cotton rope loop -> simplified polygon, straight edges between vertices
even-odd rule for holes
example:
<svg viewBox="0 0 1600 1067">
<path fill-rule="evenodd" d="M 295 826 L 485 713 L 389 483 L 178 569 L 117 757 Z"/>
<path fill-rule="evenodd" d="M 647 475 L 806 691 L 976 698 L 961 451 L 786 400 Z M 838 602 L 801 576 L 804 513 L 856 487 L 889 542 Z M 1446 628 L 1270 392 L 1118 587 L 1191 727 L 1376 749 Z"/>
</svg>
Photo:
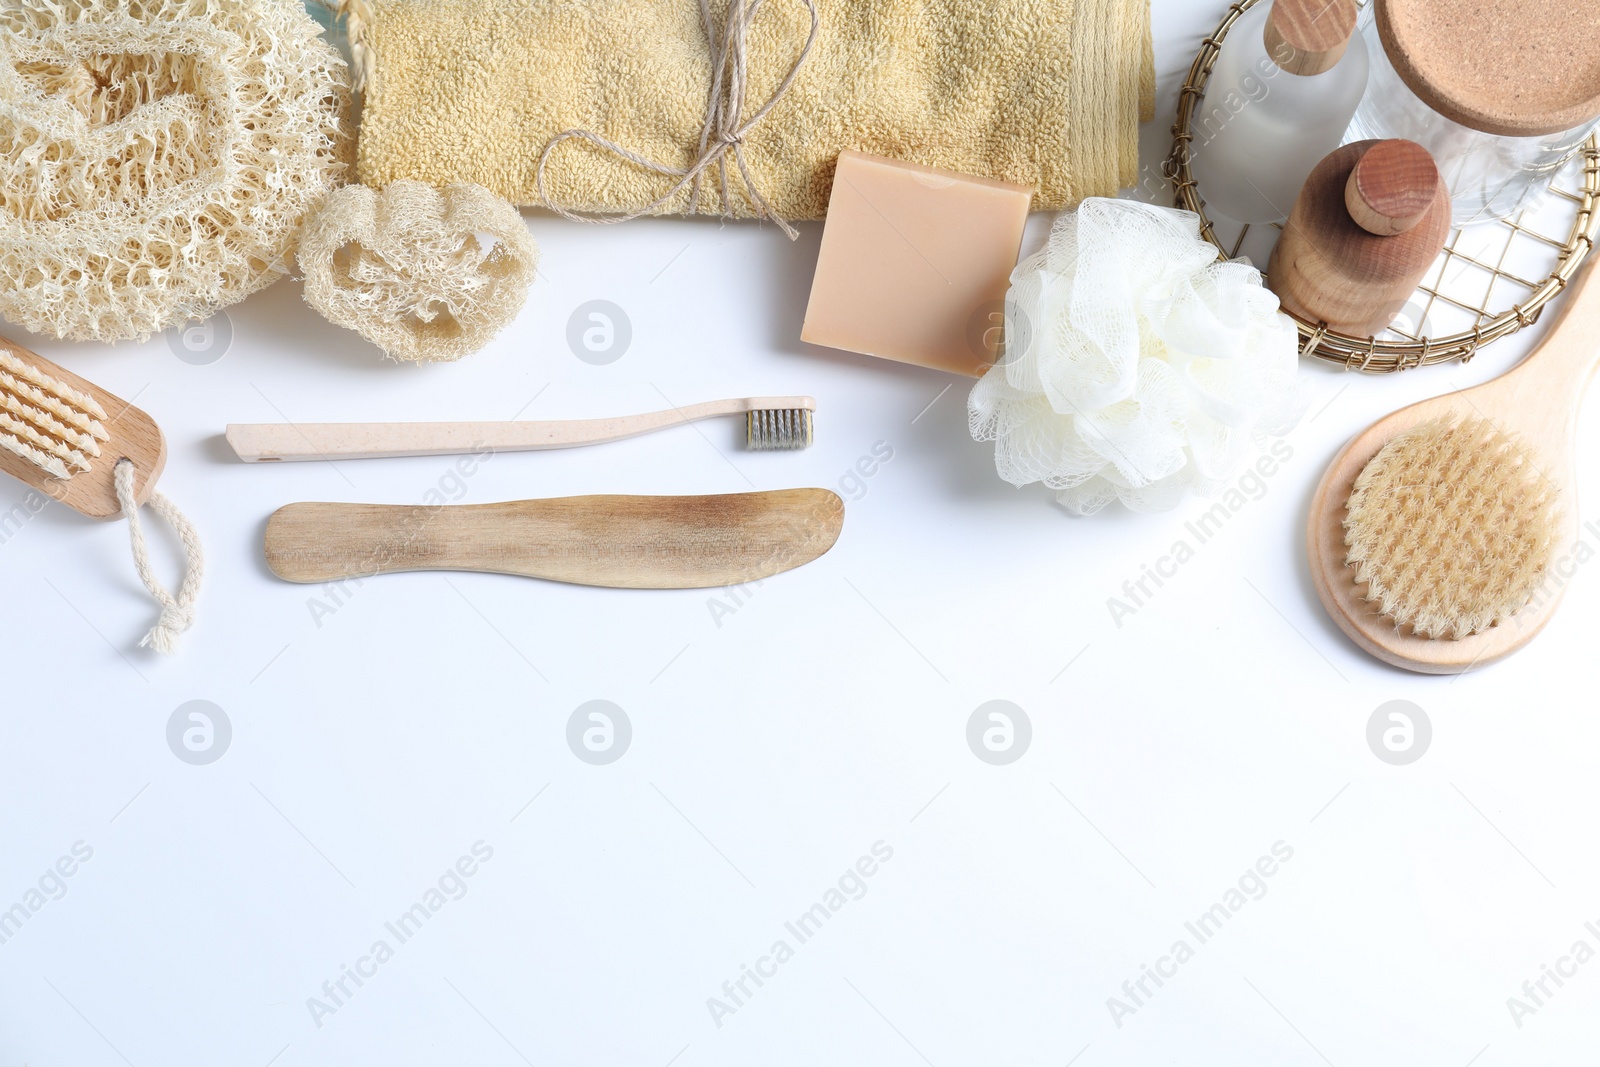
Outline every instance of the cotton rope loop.
<svg viewBox="0 0 1600 1067">
<path fill-rule="evenodd" d="M 570 220 L 596 224 L 612 224 L 633 220 L 655 212 L 688 187 L 690 191 L 688 214 L 698 214 L 703 176 L 710 167 L 717 166 L 724 209 L 730 202 L 726 157 L 730 152 L 743 180 L 745 192 L 759 216 L 773 220 L 792 241 L 799 233 L 774 211 L 753 180 L 744 155 L 744 140 L 763 120 L 791 88 L 813 48 L 819 31 L 820 18 L 816 0 L 803 0 L 810 17 L 810 29 L 804 45 L 787 74 L 766 103 L 745 120 L 748 31 L 765 0 L 728 0 L 727 11 L 720 34 L 712 16 L 709 0 L 700 0 L 702 20 L 713 57 L 713 75 L 695 163 L 685 168 L 660 164 L 588 130 L 570 129 L 554 136 L 542 151 L 535 174 L 539 199 L 557 214 Z M 645 169 L 680 179 L 664 194 L 640 209 L 620 214 L 590 215 L 578 214 L 551 201 L 545 190 L 545 169 L 552 153 L 562 142 L 579 138 Z"/>
<path fill-rule="evenodd" d="M 1261 437 L 1286 434 L 1301 414 L 1296 379 L 1298 348 L 1296 329 L 1252 265 L 1218 260 L 1216 250 L 1201 237 L 1197 215 L 1130 201 L 1092 198 L 1057 220 L 1045 250 L 1017 266 L 1007 301 L 1006 356 L 977 383 L 969 398 L 970 430 L 976 440 L 994 441 L 997 473 L 1015 486 L 1043 482 L 1069 511 L 1086 516 L 1116 501 L 1137 512 L 1171 511 L 1192 491 L 1209 497 L 1237 490 Z"/>
<path fill-rule="evenodd" d="M 161 493 L 152 491 L 148 502 L 151 509 L 170 524 L 179 535 L 185 559 L 185 574 L 176 597 L 168 592 L 155 576 L 149 559 L 136 497 L 134 463 L 124 457 L 114 466 L 114 476 L 117 498 L 128 521 L 132 552 L 136 569 L 143 584 L 162 607 L 158 622 L 140 642 L 140 647 L 147 647 L 165 655 L 176 652 L 178 637 L 193 625 L 194 607 L 203 578 L 204 562 L 203 550 L 195 528 L 176 506 Z"/>
</svg>

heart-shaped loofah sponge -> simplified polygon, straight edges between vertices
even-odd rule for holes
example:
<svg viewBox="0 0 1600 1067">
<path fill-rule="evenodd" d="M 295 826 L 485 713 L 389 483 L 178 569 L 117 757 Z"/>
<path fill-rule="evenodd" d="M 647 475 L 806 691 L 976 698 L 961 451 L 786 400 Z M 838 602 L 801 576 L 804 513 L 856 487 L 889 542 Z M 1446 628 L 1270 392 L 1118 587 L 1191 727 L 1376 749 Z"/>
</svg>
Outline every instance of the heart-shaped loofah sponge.
<svg viewBox="0 0 1600 1067">
<path fill-rule="evenodd" d="M 1519 612 L 1545 582 L 1559 525 L 1557 492 L 1519 441 L 1481 418 L 1455 422 L 1440 420 L 1424 423 L 1396 437 L 1371 460 L 1355 481 L 1345 519 L 1347 563 L 1357 568 L 1356 581 L 1367 585 L 1366 597 L 1385 615 L 1427 639 L 1459 639 L 1479 633 Z"/>
<path fill-rule="evenodd" d="M 431 362 L 456 360 L 484 346 L 520 312 L 537 267 L 538 248 L 515 207 L 476 184 L 451 185 L 442 190 L 404 178 L 392 183 L 381 194 L 361 185 L 339 189 L 303 232 L 297 258 L 305 277 L 305 299 L 333 324 L 354 329 L 397 360 Z"/>
<path fill-rule="evenodd" d="M 141 339 L 188 319 L 205 317 L 280 278 L 302 219 L 344 176 L 354 148 L 343 125 L 349 102 L 347 70 L 298 0 L 9 0 L 0 7 L 0 315 L 29 329 L 75 340 Z"/>
</svg>

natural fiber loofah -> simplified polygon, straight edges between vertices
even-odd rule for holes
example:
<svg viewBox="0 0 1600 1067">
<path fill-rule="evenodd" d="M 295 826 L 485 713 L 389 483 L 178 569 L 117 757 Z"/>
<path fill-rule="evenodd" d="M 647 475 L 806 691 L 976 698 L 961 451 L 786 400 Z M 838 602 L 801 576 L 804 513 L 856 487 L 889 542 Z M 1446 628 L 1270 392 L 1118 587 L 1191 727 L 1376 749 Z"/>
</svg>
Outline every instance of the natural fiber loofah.
<svg viewBox="0 0 1600 1067">
<path fill-rule="evenodd" d="M 1355 482 L 1345 523 L 1348 564 L 1357 568 L 1356 581 L 1367 585 L 1366 597 L 1385 615 L 1425 638 L 1460 639 L 1483 631 L 1521 610 L 1545 581 L 1560 523 L 1556 489 L 1545 479 L 1516 437 L 1505 434 L 1484 419 L 1438 420 L 1423 424 L 1395 438 L 1368 463 Z"/>
<path fill-rule="evenodd" d="M 1006 355 L 973 389 L 968 403 L 973 438 L 996 441 L 996 466 L 1002 478 L 1018 487 L 1039 481 L 1058 491 L 1058 502 L 1077 514 L 1091 514 L 1116 499 L 1134 511 L 1169 511 L 1192 489 L 1209 495 L 1233 479 L 1248 458 L 1259 434 L 1284 434 L 1298 418 L 1295 377 L 1298 359 L 1297 331 L 1255 269 L 1243 263 L 1218 261 L 1215 248 L 1200 237 L 1198 216 L 1130 201 L 1090 199 L 1076 212 L 1059 217 L 1045 251 L 1024 261 L 1014 272 L 1007 304 Z"/>
<path fill-rule="evenodd" d="M 455 360 L 481 348 L 519 313 L 535 275 L 539 250 L 516 208 L 478 185 L 452 185 L 440 191 L 420 182 L 401 180 L 390 184 L 381 195 L 364 186 L 348 186 L 336 192 L 303 232 L 298 257 L 305 279 L 305 299 L 332 323 L 355 330 L 398 360 L 430 362 Z M 479 235 L 494 238 L 486 248 Z"/>
<path fill-rule="evenodd" d="M 0 315 L 31 330 L 77 340 L 141 339 L 188 319 L 203 318 L 278 279 L 303 218 L 346 174 L 354 149 L 342 125 L 349 107 L 347 71 L 298 0 L 10 0 L 0 7 Z"/>
</svg>

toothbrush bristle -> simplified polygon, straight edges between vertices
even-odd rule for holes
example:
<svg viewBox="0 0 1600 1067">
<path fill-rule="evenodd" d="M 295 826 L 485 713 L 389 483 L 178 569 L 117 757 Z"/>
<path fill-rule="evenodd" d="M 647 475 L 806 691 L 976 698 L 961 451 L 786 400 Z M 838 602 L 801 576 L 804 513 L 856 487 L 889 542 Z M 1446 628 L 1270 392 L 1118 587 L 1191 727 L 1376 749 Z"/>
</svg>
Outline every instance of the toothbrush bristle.
<svg viewBox="0 0 1600 1067">
<path fill-rule="evenodd" d="M 110 440 L 102 421 L 107 416 L 99 404 L 92 398 L 8 353 L 0 350 L 0 449 L 19 457 L 61 480 L 91 470 L 91 460 L 101 455 L 100 442 Z"/>
<path fill-rule="evenodd" d="M 810 447 L 813 441 L 813 411 L 804 408 L 755 410 L 747 413 L 747 448 L 754 451 L 800 450 Z"/>
</svg>

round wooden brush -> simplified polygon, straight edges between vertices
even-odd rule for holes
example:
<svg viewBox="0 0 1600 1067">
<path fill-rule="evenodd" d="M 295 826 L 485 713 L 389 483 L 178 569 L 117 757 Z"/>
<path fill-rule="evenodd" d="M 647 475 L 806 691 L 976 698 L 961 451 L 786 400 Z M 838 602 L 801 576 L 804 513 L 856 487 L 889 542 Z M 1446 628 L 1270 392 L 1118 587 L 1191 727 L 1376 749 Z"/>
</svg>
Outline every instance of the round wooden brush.
<svg viewBox="0 0 1600 1067">
<path fill-rule="evenodd" d="M 1415 404 L 1382 420 L 1355 438 L 1334 460 L 1313 497 L 1307 538 L 1312 574 L 1321 601 L 1342 630 L 1367 652 L 1391 664 L 1424 673 L 1459 673 L 1485 666 L 1520 650 L 1548 624 L 1565 590 L 1579 536 L 1575 443 L 1581 404 L 1600 359 L 1600 296 L 1591 267 L 1571 286 L 1562 315 L 1536 349 L 1512 371 L 1487 384 Z"/>
</svg>

